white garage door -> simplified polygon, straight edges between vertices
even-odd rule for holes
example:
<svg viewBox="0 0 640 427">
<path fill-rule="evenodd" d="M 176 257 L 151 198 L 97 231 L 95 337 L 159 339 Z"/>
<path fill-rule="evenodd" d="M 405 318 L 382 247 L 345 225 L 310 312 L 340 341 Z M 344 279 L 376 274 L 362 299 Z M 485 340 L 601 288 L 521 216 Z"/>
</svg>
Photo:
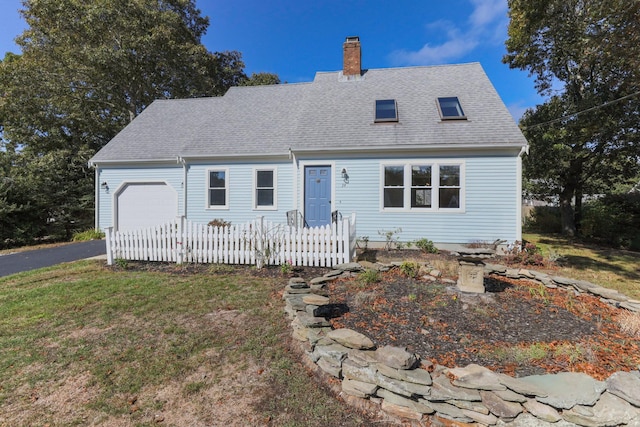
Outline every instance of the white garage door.
<svg viewBox="0 0 640 427">
<path fill-rule="evenodd" d="M 117 221 L 116 226 L 118 230 L 127 230 L 143 228 L 162 224 L 174 220 L 177 215 L 177 192 L 165 183 L 129 183 L 116 195 L 116 211 Z"/>
</svg>

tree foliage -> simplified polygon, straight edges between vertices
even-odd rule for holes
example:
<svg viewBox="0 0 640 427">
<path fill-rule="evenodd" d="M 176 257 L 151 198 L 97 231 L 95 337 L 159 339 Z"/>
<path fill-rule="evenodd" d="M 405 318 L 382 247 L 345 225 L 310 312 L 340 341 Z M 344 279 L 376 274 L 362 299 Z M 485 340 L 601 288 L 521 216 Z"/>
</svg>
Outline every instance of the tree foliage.
<svg viewBox="0 0 640 427">
<path fill-rule="evenodd" d="M 267 85 L 280 84 L 281 82 L 279 76 L 276 74 L 264 72 L 258 73 L 252 73 L 251 76 L 241 83 L 242 86 L 250 86 Z"/>
<path fill-rule="evenodd" d="M 90 226 L 92 217 L 93 172 L 87 169 L 87 160 L 155 99 L 212 96 L 223 95 L 228 88 L 249 81 L 243 70 L 244 66 L 240 52 L 209 52 L 200 42 L 209 25 L 209 19 L 202 16 L 194 0 L 97 0 L 89 2 L 82 0 L 24 0 L 22 14 L 28 27 L 16 40 L 22 51 L 21 55 L 7 54 L 0 64 L 0 169 L 0 221 L 3 227 L 0 243 L 19 234 L 35 237 L 51 233 L 51 223 L 64 230 Z M 19 227 L 27 222 L 31 228 L 22 232 Z"/>
<path fill-rule="evenodd" d="M 510 67 L 528 70 L 535 78 L 537 91 L 550 98 L 543 104 L 525 114 L 520 123 L 532 149 L 524 161 L 528 189 L 537 197 L 556 196 L 559 200 L 564 232 L 571 235 L 576 232 L 576 220 L 580 215 L 582 195 L 597 192 L 606 192 L 608 188 L 637 174 L 640 151 L 638 135 L 640 103 L 640 3 L 620 0 L 509 0 L 510 13 L 509 38 L 506 43 L 507 53 L 503 59 Z"/>
</svg>

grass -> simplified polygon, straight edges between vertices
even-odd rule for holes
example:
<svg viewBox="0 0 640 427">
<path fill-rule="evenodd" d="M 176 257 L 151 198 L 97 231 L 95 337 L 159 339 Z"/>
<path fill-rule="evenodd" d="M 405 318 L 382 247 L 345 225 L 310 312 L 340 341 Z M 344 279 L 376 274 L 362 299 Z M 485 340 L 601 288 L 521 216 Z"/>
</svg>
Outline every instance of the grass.
<svg viewBox="0 0 640 427">
<path fill-rule="evenodd" d="M 617 290 L 632 298 L 640 300 L 640 252 L 620 250 L 576 242 L 559 235 L 524 234 L 523 238 L 527 241 L 534 243 L 542 249 L 543 256 L 548 259 L 550 255 L 554 258 L 559 258 L 556 262 L 558 266 L 556 274 L 587 281 L 609 288 Z"/>
<path fill-rule="evenodd" d="M 77 425 L 109 423 L 118 420 L 118 425 L 155 425 L 160 412 L 166 425 L 210 425 L 221 422 L 234 426 L 238 419 L 224 421 L 233 411 L 232 407 L 243 408 L 244 423 L 266 425 L 363 425 L 364 421 L 349 412 L 336 400 L 318 387 L 283 343 L 290 332 L 275 294 L 285 285 L 281 280 L 257 277 L 227 268 L 212 268 L 206 273 L 187 274 L 107 269 L 98 261 L 83 261 L 0 278 L 0 425 Z"/>
</svg>

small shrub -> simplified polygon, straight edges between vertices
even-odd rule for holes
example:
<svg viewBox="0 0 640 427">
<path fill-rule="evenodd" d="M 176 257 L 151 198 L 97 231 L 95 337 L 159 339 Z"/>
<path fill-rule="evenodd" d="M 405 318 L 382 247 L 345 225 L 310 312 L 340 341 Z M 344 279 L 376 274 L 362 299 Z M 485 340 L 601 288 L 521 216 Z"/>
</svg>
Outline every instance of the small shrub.
<svg viewBox="0 0 640 427">
<path fill-rule="evenodd" d="M 129 265 L 129 261 L 123 258 L 116 258 L 114 261 L 116 266 L 121 269 L 127 269 Z"/>
<path fill-rule="evenodd" d="M 396 235 L 402 232 L 402 228 L 397 228 L 393 230 L 378 230 L 378 234 L 385 237 L 385 245 L 384 249 L 387 250 L 398 248 L 399 244 L 402 248 L 402 244 Z"/>
<path fill-rule="evenodd" d="M 360 249 L 365 252 L 368 250 L 369 238 L 369 236 L 361 236 L 356 239 L 356 246 Z"/>
<path fill-rule="evenodd" d="M 551 206 L 537 206 L 532 208 L 529 214 L 525 217 L 523 225 L 523 230 L 529 232 L 552 233 L 560 233 L 562 230 L 559 208 Z"/>
<path fill-rule="evenodd" d="M 544 257 L 542 256 L 541 249 L 534 244 L 528 242 L 523 245 L 518 242 L 514 246 L 505 251 L 504 259 L 507 264 L 515 264 L 539 266 L 544 266 Z"/>
<path fill-rule="evenodd" d="M 432 241 L 426 238 L 422 238 L 420 239 L 419 239 L 414 242 L 415 246 L 419 249 L 424 253 L 438 253 L 438 249 L 437 249 Z"/>
<path fill-rule="evenodd" d="M 99 240 L 105 238 L 105 233 L 97 229 L 90 229 L 92 230 L 87 230 L 83 232 L 79 232 L 74 234 L 72 240 L 75 242 L 82 241 Z"/>
<path fill-rule="evenodd" d="M 287 275 L 291 273 L 293 270 L 292 260 L 288 260 L 284 262 L 286 263 L 281 264 L 280 267 L 281 272 L 283 275 Z"/>
<path fill-rule="evenodd" d="M 382 281 L 381 280 L 380 273 L 375 270 L 369 269 L 364 271 L 358 276 L 358 280 L 360 283 L 368 285 Z"/>
<path fill-rule="evenodd" d="M 231 223 L 230 221 L 226 221 L 222 219 L 218 218 L 214 219 L 208 223 L 209 226 L 218 227 L 227 227 L 231 225 Z"/>
<path fill-rule="evenodd" d="M 413 261 L 403 261 L 399 268 L 402 273 L 407 276 L 413 278 L 417 277 L 420 267 L 418 263 Z"/>
</svg>

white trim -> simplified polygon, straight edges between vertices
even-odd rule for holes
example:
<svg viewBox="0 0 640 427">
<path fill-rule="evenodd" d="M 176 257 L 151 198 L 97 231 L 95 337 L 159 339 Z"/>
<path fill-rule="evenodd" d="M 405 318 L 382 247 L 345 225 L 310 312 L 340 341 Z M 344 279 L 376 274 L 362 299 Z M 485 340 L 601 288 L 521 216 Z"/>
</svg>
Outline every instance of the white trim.
<svg viewBox="0 0 640 427">
<path fill-rule="evenodd" d="M 252 196 L 252 206 L 254 211 L 276 211 L 278 204 L 278 181 L 277 166 L 270 166 L 266 165 L 268 166 L 253 167 Z M 257 189 L 257 173 L 260 171 L 271 171 L 273 174 L 273 205 L 269 206 L 268 205 L 262 206 L 258 206 Z"/>
<path fill-rule="evenodd" d="M 119 226 L 118 222 L 119 218 L 118 213 L 118 197 L 124 190 L 124 189 L 130 185 L 134 185 L 153 184 L 151 185 L 163 184 L 176 193 L 176 210 L 175 215 L 178 216 L 179 206 L 178 198 L 179 192 L 166 180 L 146 180 L 126 180 L 121 182 L 112 195 L 112 222 L 114 230 L 119 230 Z"/>
<path fill-rule="evenodd" d="M 96 167 L 94 173 L 94 188 L 95 186 L 94 193 L 95 200 L 94 213 L 94 229 L 97 230 L 99 229 L 100 201 L 100 194 L 99 189 L 100 191 L 99 172 L 99 167 Z"/>
<path fill-rule="evenodd" d="M 451 214 L 461 214 L 466 212 L 466 160 L 460 159 L 401 159 L 403 160 L 380 161 L 379 166 L 379 211 L 383 213 L 391 213 L 395 212 L 410 213 L 428 213 Z M 448 208 L 439 206 L 439 193 L 440 187 L 439 180 L 440 166 L 460 166 L 460 191 L 459 208 Z M 432 166 L 431 186 L 432 204 L 430 208 L 411 207 L 411 166 Z M 385 166 L 404 166 L 403 201 L 403 208 L 390 208 L 384 206 L 384 188 Z"/>
<path fill-rule="evenodd" d="M 205 210 L 229 210 L 230 188 L 230 175 L 228 166 L 219 166 L 215 167 L 205 168 Z M 209 194 L 210 187 L 209 178 L 209 173 L 215 171 L 223 171 L 225 174 L 225 205 L 210 205 Z"/>
<path fill-rule="evenodd" d="M 516 159 L 516 172 L 517 176 L 516 191 L 516 241 L 522 241 L 522 224 L 523 220 L 522 215 L 522 157 L 518 156 Z"/>
</svg>

